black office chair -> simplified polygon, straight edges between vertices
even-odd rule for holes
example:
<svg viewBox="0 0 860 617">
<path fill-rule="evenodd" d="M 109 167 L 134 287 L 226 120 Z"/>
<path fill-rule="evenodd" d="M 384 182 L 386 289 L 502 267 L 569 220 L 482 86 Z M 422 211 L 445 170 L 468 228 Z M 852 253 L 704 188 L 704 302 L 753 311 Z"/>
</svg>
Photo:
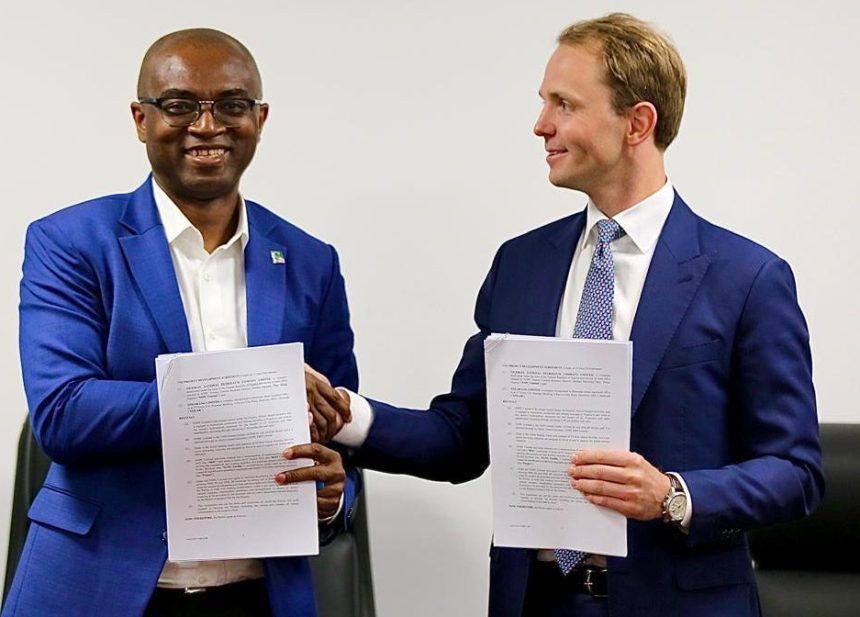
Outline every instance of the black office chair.
<svg viewBox="0 0 860 617">
<path fill-rule="evenodd" d="M 366 492 L 362 492 L 354 509 L 349 532 L 339 534 L 332 542 L 320 548 L 320 554 L 311 558 L 311 565 L 318 608 L 320 617 L 375 617 L 375 608 L 367 527 Z M 51 461 L 37 445 L 27 420 L 23 427 L 19 440 L 5 583 L 3 594 L 4 603 L 9 590 L 20 556 L 29 526 L 27 511 L 44 481 Z"/>
<path fill-rule="evenodd" d="M 860 614 L 860 424 L 821 424 L 821 433 L 826 491 L 822 506 L 810 517 L 794 522 L 752 531 L 750 535 L 751 550 L 755 564 L 761 604 L 764 617 L 855 617 Z"/>
</svg>

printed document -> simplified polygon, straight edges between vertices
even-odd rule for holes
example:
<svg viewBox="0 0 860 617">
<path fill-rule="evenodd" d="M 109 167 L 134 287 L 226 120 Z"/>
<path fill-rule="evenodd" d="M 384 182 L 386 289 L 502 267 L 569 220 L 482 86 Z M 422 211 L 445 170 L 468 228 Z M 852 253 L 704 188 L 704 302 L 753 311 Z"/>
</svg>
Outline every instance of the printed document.
<svg viewBox="0 0 860 617">
<path fill-rule="evenodd" d="M 156 360 L 167 511 L 168 560 L 172 561 L 209 560 L 318 554 L 316 490 L 313 482 L 280 486 L 274 480 L 279 472 L 312 464 L 310 460 L 288 461 L 281 455 L 288 446 L 310 442 L 303 363 L 303 348 L 301 342 L 261 347 L 160 356 Z"/>
<path fill-rule="evenodd" d="M 631 402 L 632 343 L 628 342 L 492 334 L 485 341 L 485 352 L 495 545 L 509 547 L 574 549 L 604 555 L 627 556 L 626 517 L 609 509 L 591 504 L 569 484 L 570 459 L 575 452 L 587 449 L 629 449 Z"/>
</svg>

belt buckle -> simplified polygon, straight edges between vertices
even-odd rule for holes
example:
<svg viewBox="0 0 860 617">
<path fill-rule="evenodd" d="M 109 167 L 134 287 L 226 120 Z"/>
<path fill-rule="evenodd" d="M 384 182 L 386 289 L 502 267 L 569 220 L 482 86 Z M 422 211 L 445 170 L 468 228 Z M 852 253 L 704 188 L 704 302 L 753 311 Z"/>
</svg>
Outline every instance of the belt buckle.
<svg viewBox="0 0 860 617">
<path fill-rule="evenodd" d="M 584 585 L 587 592 L 590 596 L 597 598 L 605 598 L 609 595 L 605 593 L 599 593 L 595 592 L 594 587 L 593 575 L 595 570 L 589 567 L 584 570 L 585 576 Z"/>
<path fill-rule="evenodd" d="M 207 587 L 185 587 L 183 591 L 185 595 L 191 595 L 196 594 L 203 593 L 207 591 Z"/>
</svg>

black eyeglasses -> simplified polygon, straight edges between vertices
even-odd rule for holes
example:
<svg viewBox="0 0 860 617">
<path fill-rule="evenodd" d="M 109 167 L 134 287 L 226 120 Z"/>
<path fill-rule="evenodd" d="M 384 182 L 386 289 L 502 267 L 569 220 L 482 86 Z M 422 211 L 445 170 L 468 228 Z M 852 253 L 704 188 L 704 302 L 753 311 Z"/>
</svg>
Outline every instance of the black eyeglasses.
<svg viewBox="0 0 860 617">
<path fill-rule="evenodd" d="M 201 114 L 204 105 L 210 106 L 214 119 L 226 128 L 232 128 L 240 126 L 249 120 L 255 107 L 262 104 L 261 100 L 242 98 L 226 98 L 214 100 L 200 100 L 185 98 L 165 97 L 167 98 L 140 98 L 138 103 L 153 105 L 159 109 L 165 122 L 172 127 L 186 127 L 194 124 Z"/>
</svg>

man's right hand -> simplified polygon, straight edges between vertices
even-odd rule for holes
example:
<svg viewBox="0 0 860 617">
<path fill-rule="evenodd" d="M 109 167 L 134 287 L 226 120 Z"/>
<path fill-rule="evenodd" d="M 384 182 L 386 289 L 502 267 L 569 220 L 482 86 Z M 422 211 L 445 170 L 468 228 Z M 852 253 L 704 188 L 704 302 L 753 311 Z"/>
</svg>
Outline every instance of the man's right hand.
<svg viewBox="0 0 860 617">
<path fill-rule="evenodd" d="M 351 420 L 349 398 L 333 388 L 326 377 L 305 363 L 305 378 L 311 437 L 313 442 L 325 442 L 334 437 L 343 425 Z"/>
</svg>

